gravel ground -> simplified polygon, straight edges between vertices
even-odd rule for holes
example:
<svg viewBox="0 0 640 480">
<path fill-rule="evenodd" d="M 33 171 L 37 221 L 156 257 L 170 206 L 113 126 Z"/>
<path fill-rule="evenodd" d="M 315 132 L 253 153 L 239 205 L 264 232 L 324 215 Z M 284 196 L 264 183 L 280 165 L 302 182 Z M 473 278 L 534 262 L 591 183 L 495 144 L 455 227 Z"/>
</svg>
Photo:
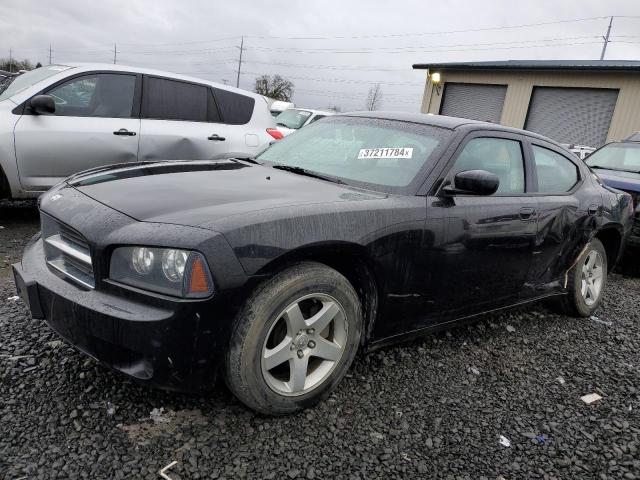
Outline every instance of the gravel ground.
<svg viewBox="0 0 640 480">
<path fill-rule="evenodd" d="M 386 349 L 358 358 L 351 372 L 332 397 L 315 408 L 287 418 L 268 418 L 253 414 L 236 401 L 222 385 L 208 396 L 188 396 L 145 388 L 97 364 L 59 341 L 43 322 L 32 320 L 21 300 L 12 300 L 15 290 L 0 261 L 0 479 L 64 478 L 113 479 L 159 479 L 158 470 L 176 460 L 169 472 L 171 479 L 226 478 L 318 479 L 429 478 L 462 479 L 640 479 L 640 278 L 613 275 L 596 320 L 561 317 L 538 305 L 487 317 L 478 323 L 438 334 L 421 341 Z M 15 259 L 38 224 L 32 207 L 21 205 L 19 211 L 0 206 L 0 259 Z M 589 406 L 579 399 L 583 395 L 597 392 L 603 398 Z M 500 436 L 506 437 L 510 446 L 500 444 Z"/>
</svg>

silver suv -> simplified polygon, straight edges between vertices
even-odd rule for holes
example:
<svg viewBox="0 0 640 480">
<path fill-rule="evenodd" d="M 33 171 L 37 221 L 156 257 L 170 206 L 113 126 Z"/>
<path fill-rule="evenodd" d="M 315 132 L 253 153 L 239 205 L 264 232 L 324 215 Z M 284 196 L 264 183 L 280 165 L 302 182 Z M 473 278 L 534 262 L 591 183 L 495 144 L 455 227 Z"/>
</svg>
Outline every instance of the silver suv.
<svg viewBox="0 0 640 480">
<path fill-rule="evenodd" d="M 254 156 L 280 135 L 263 96 L 203 80 L 160 71 L 113 65 L 52 65 L 27 72 L 0 86 L 0 197 L 19 198 L 34 198 L 66 177 L 79 171 L 108 164 L 149 160 L 195 160 Z"/>
</svg>

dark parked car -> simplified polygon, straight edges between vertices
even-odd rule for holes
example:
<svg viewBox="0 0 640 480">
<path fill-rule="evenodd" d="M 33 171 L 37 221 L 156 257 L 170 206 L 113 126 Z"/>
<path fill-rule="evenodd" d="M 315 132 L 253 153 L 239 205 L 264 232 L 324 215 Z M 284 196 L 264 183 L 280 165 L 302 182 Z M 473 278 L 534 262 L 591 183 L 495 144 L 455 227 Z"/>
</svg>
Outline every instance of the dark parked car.
<svg viewBox="0 0 640 480">
<path fill-rule="evenodd" d="M 609 143 L 597 150 L 586 159 L 586 163 L 595 171 L 604 184 L 629 193 L 632 197 L 635 211 L 633 229 L 627 244 L 633 247 L 640 247 L 640 132 L 637 132 L 624 141 Z"/>
<path fill-rule="evenodd" d="M 326 117 L 269 148 L 255 159 L 152 163 L 104 167 L 72 176 L 41 197 L 42 232 L 27 246 L 21 264 L 13 265 L 16 283 L 34 318 L 45 319 L 52 328 L 80 350 L 133 377 L 168 388 L 191 390 L 212 386 L 217 373 L 222 373 L 232 391 L 248 406 L 261 412 L 276 414 L 292 412 L 313 404 L 341 381 L 359 348 L 370 349 L 428 332 L 497 309 L 555 296 L 564 310 L 574 315 L 589 316 L 599 305 L 609 269 L 614 265 L 630 227 L 630 196 L 603 187 L 585 165 L 553 141 L 531 133 L 490 124 L 440 116 L 370 113 Z"/>
</svg>

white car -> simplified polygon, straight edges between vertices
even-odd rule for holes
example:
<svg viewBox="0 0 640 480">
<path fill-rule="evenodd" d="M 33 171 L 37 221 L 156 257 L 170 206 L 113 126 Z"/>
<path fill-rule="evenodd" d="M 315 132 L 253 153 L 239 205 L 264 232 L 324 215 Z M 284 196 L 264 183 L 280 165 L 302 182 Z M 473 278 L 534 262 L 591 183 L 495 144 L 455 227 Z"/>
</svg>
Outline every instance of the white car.
<svg viewBox="0 0 640 480">
<path fill-rule="evenodd" d="M 116 65 L 74 64 L 42 67 L 14 77 L 0 87 L 0 197 L 19 198 L 34 198 L 68 176 L 80 171 L 109 164 L 150 160 L 196 160 L 254 156 L 283 135 L 276 128 L 265 99 L 260 95 L 196 78 L 160 71 Z"/>
<path fill-rule="evenodd" d="M 283 101 L 269 99 L 268 101 L 270 110 L 272 116 L 277 117 L 281 113 L 286 110 L 295 107 L 295 104 L 291 102 L 287 102 Z"/>
<path fill-rule="evenodd" d="M 278 115 L 275 119 L 278 130 L 285 136 L 291 133 L 324 117 L 334 115 L 334 112 L 297 108 L 289 108 Z"/>
</svg>

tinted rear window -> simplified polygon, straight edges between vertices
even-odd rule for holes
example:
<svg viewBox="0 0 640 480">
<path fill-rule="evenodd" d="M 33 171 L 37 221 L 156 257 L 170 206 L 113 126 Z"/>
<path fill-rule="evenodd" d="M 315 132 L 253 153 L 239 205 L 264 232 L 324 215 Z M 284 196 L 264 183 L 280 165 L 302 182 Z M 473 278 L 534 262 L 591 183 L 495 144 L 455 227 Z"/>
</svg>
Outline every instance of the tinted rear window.
<svg viewBox="0 0 640 480">
<path fill-rule="evenodd" d="M 208 114 L 212 109 L 208 107 L 209 97 L 209 90 L 206 86 L 155 77 L 145 77 L 143 89 L 142 116 L 146 118 L 203 122 L 208 121 Z"/>
<path fill-rule="evenodd" d="M 221 114 L 223 122 L 229 124 L 235 124 L 239 125 L 248 123 L 252 116 L 255 102 L 254 98 L 221 89 L 214 88 L 215 95 L 217 104 Z"/>
</svg>

